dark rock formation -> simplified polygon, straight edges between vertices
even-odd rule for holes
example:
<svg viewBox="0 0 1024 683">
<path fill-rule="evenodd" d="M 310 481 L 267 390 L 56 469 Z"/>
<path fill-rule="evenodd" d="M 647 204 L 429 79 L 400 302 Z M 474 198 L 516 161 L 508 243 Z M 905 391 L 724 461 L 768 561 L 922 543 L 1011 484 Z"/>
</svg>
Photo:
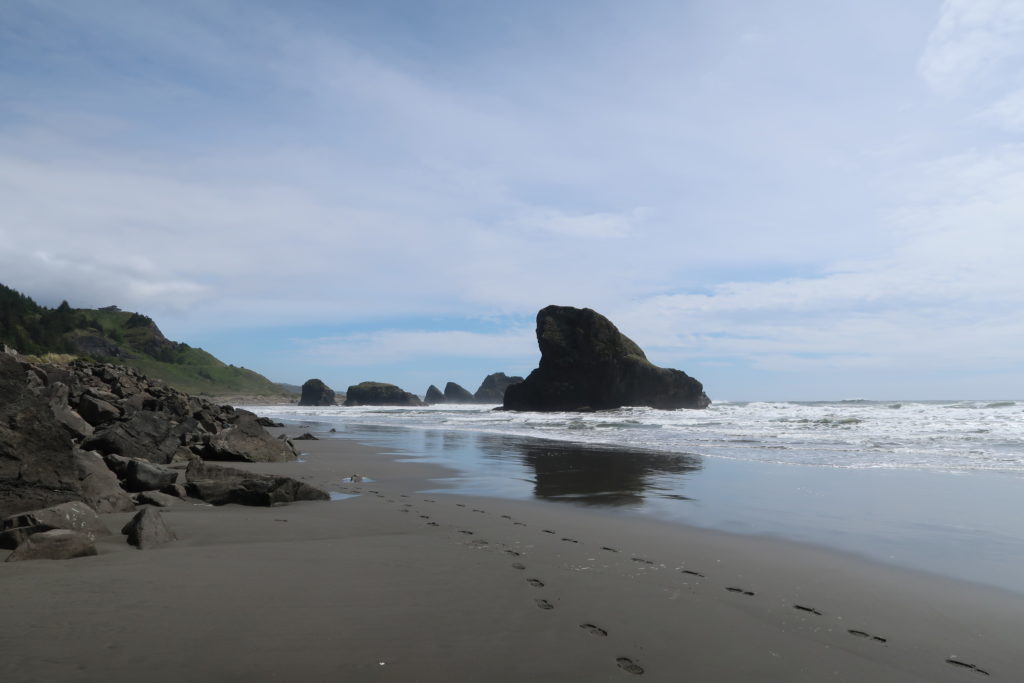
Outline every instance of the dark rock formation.
<svg viewBox="0 0 1024 683">
<path fill-rule="evenodd" d="M 30 560 L 61 560 L 87 556 L 98 555 L 93 540 L 86 535 L 78 532 L 66 529 L 54 529 L 32 534 L 7 557 L 7 562 Z"/>
<path fill-rule="evenodd" d="M 445 403 L 453 403 L 462 404 L 474 402 L 473 394 L 458 384 L 453 382 L 447 382 L 444 392 Z"/>
<path fill-rule="evenodd" d="M 503 404 L 505 391 L 508 386 L 522 382 L 524 378 L 516 376 L 509 377 L 504 372 L 498 372 L 487 376 L 483 381 L 473 397 L 474 402 L 486 404 Z"/>
<path fill-rule="evenodd" d="M 345 406 L 379 405 L 384 406 L 388 405 L 395 406 L 423 406 L 423 402 L 416 396 L 392 384 L 375 382 L 364 382 L 349 387 L 346 395 Z"/>
<path fill-rule="evenodd" d="M 157 465 L 141 460 L 130 460 L 124 472 L 124 486 L 127 491 L 136 492 L 159 490 L 177 482 L 179 471 L 174 469 Z"/>
<path fill-rule="evenodd" d="M 98 537 L 109 535 L 110 531 L 92 508 L 82 502 L 68 502 L 57 505 L 9 516 L 0 523 L 0 547 L 13 548 L 33 534 L 54 529 L 66 529 L 81 533 L 93 540 Z"/>
<path fill-rule="evenodd" d="M 539 312 L 537 318 L 537 336 L 541 354 L 540 365 L 521 383 L 508 386 L 504 396 L 504 408 L 512 410 L 565 411 L 613 409 L 625 406 L 646 406 L 663 409 L 706 408 L 710 403 L 700 382 L 677 370 L 658 367 L 649 362 L 640 347 L 620 332 L 608 319 L 592 310 L 549 305 Z"/>
<path fill-rule="evenodd" d="M 313 378 L 307 381 L 302 385 L 301 394 L 298 404 L 300 406 L 327 406 L 334 405 L 336 399 L 335 392 L 328 387 L 322 380 Z"/>
<path fill-rule="evenodd" d="M 329 495 L 320 489 L 288 477 L 257 474 L 233 468 L 206 465 L 199 461 L 193 461 L 187 468 L 187 490 L 189 495 L 198 498 L 214 505 L 222 505 L 231 503 L 254 506 L 272 506 L 303 500 L 329 500 Z"/>
<path fill-rule="evenodd" d="M 174 482 L 170 477 L 147 482 L 141 475 L 147 462 L 156 466 L 198 458 L 253 461 L 282 461 L 296 458 L 291 443 L 271 438 L 253 414 L 183 394 L 132 369 L 110 364 L 76 361 L 66 365 L 31 363 L 24 357 L 5 353 L 0 354 L 0 517 L 70 501 L 83 501 L 101 513 L 133 509 L 132 501 L 122 486 L 132 489 L 163 488 Z"/>
<path fill-rule="evenodd" d="M 127 535 L 127 543 L 143 550 L 161 545 L 177 539 L 175 534 L 167 526 L 160 512 L 152 507 L 144 507 L 122 528 L 121 533 Z"/>
<path fill-rule="evenodd" d="M 319 440 L 317 437 L 310 433 L 307 432 L 293 438 L 292 441 L 309 440 Z"/>
<path fill-rule="evenodd" d="M 182 498 L 158 491 L 145 491 L 137 494 L 137 500 L 140 505 L 152 505 L 160 507 L 169 507 L 179 502 Z"/>
<path fill-rule="evenodd" d="M 439 388 L 434 385 L 430 385 L 427 390 L 424 397 L 424 402 L 428 405 L 440 404 L 445 402 L 445 397 Z"/>
</svg>

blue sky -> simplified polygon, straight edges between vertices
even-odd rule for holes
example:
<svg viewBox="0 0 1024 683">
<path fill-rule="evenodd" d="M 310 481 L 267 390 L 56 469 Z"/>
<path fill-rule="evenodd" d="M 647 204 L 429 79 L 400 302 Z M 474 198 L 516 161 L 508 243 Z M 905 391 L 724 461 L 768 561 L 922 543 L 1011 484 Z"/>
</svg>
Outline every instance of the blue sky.
<svg viewBox="0 0 1024 683">
<path fill-rule="evenodd" d="M 680 368 L 703 381 L 712 399 L 945 398 L 1024 398 L 1024 140 L 1024 2 L 1017 0 L 814 2 L 379 2 L 42 2 L 0 4 L 0 281 L 51 305 L 65 298 L 75 306 L 117 305 L 153 315 L 167 335 L 284 382 L 320 377 L 338 389 L 366 379 L 393 382 L 418 393 L 452 379 L 473 390 L 489 371 L 525 374 L 537 364 L 533 316 L 548 303 L 591 307 L 608 316 L 659 364 Z"/>
</svg>

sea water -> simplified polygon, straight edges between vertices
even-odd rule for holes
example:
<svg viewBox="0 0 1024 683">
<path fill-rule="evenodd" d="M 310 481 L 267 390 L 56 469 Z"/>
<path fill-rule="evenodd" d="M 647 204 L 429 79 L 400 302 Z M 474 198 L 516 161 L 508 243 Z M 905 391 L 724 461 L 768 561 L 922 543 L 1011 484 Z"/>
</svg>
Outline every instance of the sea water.
<svg viewBox="0 0 1024 683">
<path fill-rule="evenodd" d="M 324 437 L 334 428 L 339 435 L 375 445 L 404 457 L 424 460 L 448 467 L 454 474 L 437 484 L 449 491 L 512 498 L 530 498 L 597 507 L 738 533 L 770 535 L 827 546 L 878 560 L 1024 592 L 1024 401 L 855 401 L 717 403 L 702 411 L 664 411 L 637 407 L 591 413 L 542 413 L 494 411 L 492 406 L 452 405 L 417 408 L 254 406 L 256 413 L 308 426 Z"/>
</svg>

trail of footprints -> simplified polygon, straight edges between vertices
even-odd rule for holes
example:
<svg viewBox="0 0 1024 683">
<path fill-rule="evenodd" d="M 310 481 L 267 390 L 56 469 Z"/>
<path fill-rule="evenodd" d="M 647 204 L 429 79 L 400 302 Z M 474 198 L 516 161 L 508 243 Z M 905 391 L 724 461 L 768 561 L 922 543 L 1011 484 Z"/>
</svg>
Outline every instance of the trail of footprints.
<svg viewBox="0 0 1024 683">
<path fill-rule="evenodd" d="M 628 657 L 617 657 L 615 663 L 622 671 L 635 675 L 641 675 L 645 673 L 643 666 L 637 661 Z M 945 662 L 957 668 L 990 677 L 990 673 L 977 665 L 949 656 Z M 884 645 L 888 643 L 888 639 L 862 630 L 850 628 L 846 630 L 850 636 Z M 589 634 L 598 637 L 604 638 L 610 636 L 608 631 L 592 623 L 580 623 L 579 628 Z M 815 617 L 821 617 L 825 614 L 815 607 L 802 604 L 792 604 L 793 609 Z M 731 593 L 748 597 L 756 597 L 756 592 L 737 586 L 724 586 L 725 590 Z M 545 598 L 534 598 L 533 602 L 540 610 L 549 611 L 555 609 L 555 604 Z M 680 568 L 679 573 L 701 579 L 708 578 L 705 574 L 694 569 Z M 546 587 L 545 582 L 535 577 L 526 578 L 526 583 L 531 587 L 540 589 Z M 655 566 L 655 562 L 647 558 L 632 555 L 631 561 L 646 566 Z M 428 520 L 425 524 L 435 527 L 441 526 L 427 514 L 418 514 L 419 519 Z M 526 527 L 525 523 L 513 519 L 512 515 L 502 514 L 500 518 L 512 522 L 515 526 Z M 513 558 L 520 558 L 523 553 L 507 547 L 503 552 Z M 474 547 L 484 547 L 489 545 L 487 540 L 477 539 L 467 544 Z M 374 490 L 366 491 L 390 503 L 397 502 Z M 527 566 L 519 561 L 511 563 L 512 568 L 519 571 L 525 571 Z M 560 537 L 561 541 L 573 544 L 580 544 L 579 540 L 569 537 Z M 600 546 L 600 550 L 611 553 L 619 553 L 618 549 L 608 546 Z M 474 531 L 467 529 L 456 529 L 458 533 L 468 536 L 474 535 Z M 409 512 L 414 506 L 410 503 L 405 503 L 399 509 L 403 512 Z M 541 529 L 541 533 L 558 536 L 556 531 L 549 529 Z M 471 507 L 473 513 L 486 514 L 486 510 Z M 436 503 L 436 500 L 424 498 L 423 503 Z M 464 503 L 455 503 L 455 507 L 466 508 Z M 401 494 L 400 498 L 409 498 L 407 494 Z"/>
</svg>

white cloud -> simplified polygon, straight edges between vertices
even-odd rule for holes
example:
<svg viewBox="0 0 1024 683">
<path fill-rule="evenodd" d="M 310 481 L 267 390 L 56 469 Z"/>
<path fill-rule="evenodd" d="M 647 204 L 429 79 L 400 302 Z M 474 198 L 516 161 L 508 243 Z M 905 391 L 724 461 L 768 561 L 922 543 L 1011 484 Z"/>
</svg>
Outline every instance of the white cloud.
<svg viewBox="0 0 1024 683">
<path fill-rule="evenodd" d="M 1024 133 L 1024 87 L 1010 93 L 993 104 L 981 113 L 979 117 L 982 121 L 991 123 L 1014 133 Z"/>
<path fill-rule="evenodd" d="M 480 333 L 456 330 L 385 330 L 341 336 L 298 341 L 303 354 L 327 366 L 370 366 L 425 357 L 519 359 L 537 356 L 535 335 L 532 329 L 515 328 L 502 333 Z"/>
<path fill-rule="evenodd" d="M 1021 56 L 1024 52 L 1024 4 L 1017 0 L 947 0 L 943 6 L 938 23 L 930 35 L 926 49 L 919 62 L 919 69 L 927 84 L 938 92 L 956 94 L 971 85 L 988 84 L 993 74 L 1007 59 Z"/>
</svg>

